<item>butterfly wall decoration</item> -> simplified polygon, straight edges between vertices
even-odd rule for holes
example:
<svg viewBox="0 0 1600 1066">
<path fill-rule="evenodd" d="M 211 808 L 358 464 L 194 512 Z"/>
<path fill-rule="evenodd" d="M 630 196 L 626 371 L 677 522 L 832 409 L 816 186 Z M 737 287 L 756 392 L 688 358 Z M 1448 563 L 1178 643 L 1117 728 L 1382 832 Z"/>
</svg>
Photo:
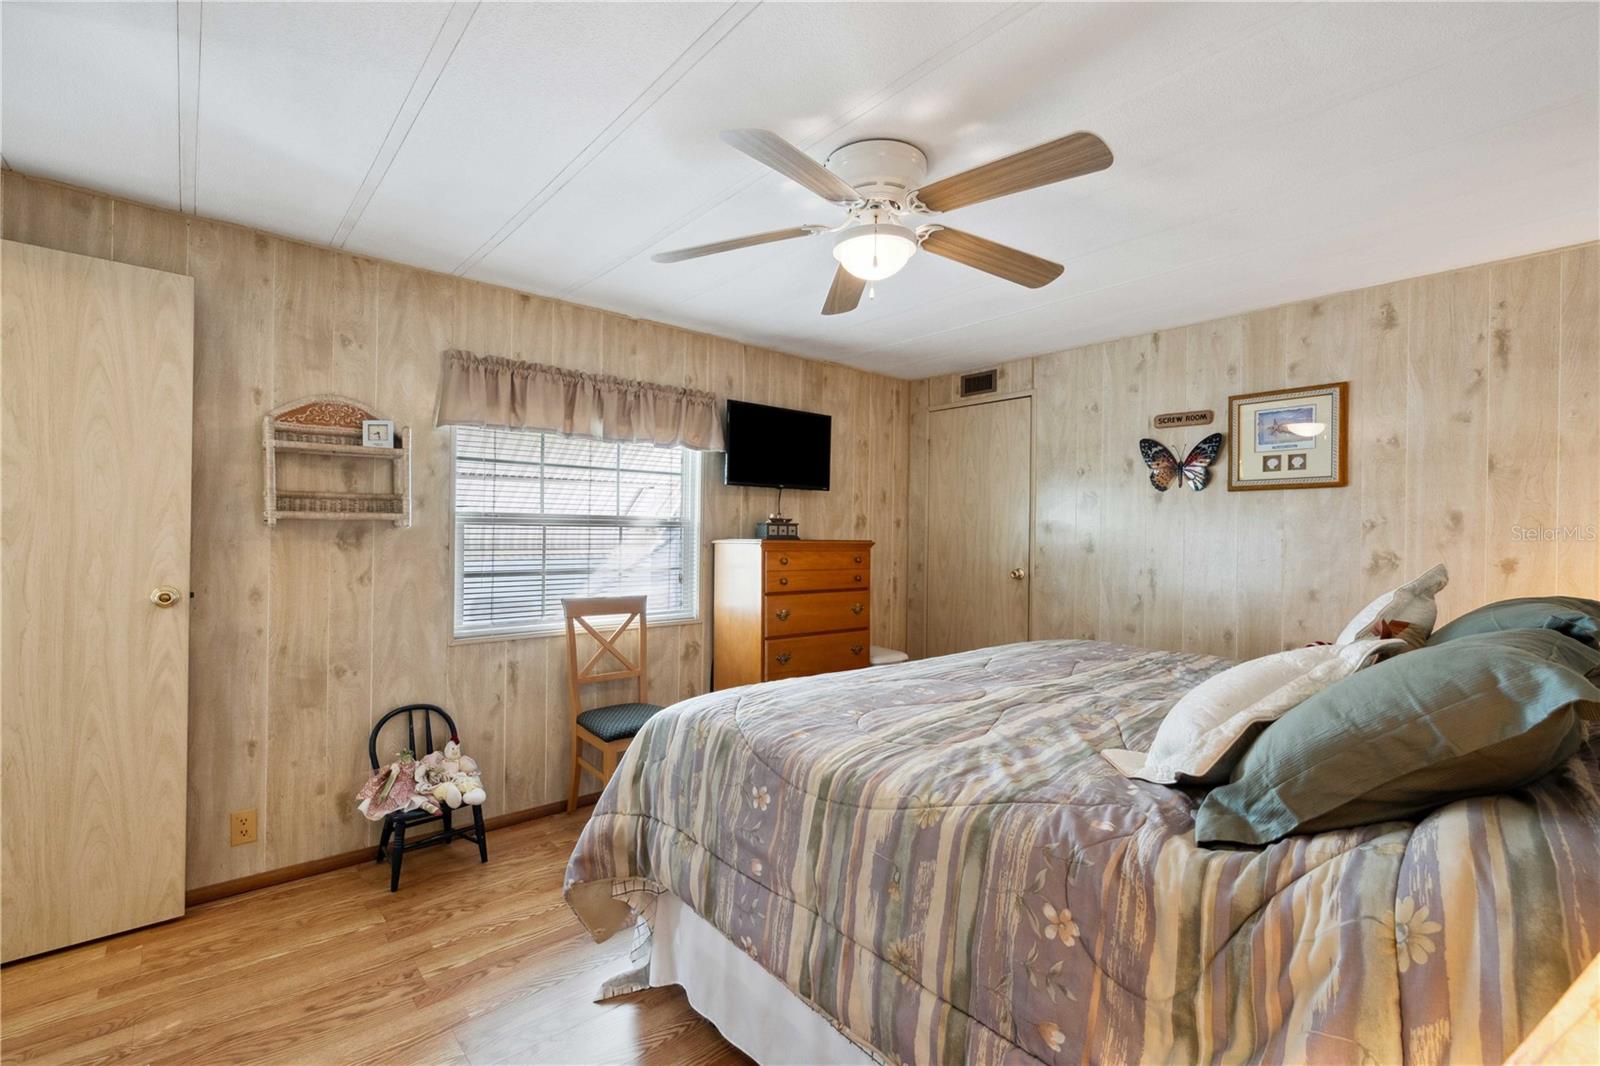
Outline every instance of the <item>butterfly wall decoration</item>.
<svg viewBox="0 0 1600 1066">
<path fill-rule="evenodd" d="M 1144 438 L 1139 441 L 1140 452 L 1144 462 L 1150 469 L 1150 481 L 1156 490 L 1164 492 L 1172 484 L 1180 478 L 1196 491 L 1204 490 L 1210 478 L 1210 466 L 1215 462 L 1224 441 L 1223 433 L 1213 433 L 1202 439 L 1180 464 L 1173 452 L 1160 442 L 1150 438 Z"/>
</svg>

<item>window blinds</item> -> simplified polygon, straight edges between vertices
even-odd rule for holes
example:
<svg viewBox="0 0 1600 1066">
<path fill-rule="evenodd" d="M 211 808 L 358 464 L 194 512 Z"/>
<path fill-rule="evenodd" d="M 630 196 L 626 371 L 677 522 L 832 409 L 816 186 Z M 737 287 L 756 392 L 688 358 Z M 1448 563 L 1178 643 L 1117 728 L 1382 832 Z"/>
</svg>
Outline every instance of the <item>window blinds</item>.
<svg viewBox="0 0 1600 1066">
<path fill-rule="evenodd" d="M 562 624 L 561 597 L 582 595 L 647 594 L 650 620 L 694 617 L 697 605 L 698 521 L 698 454 L 685 448 L 609 442 L 535 432 L 461 426 L 454 429 L 454 484 L 456 595 L 455 634 L 463 636 L 550 630 Z"/>
</svg>

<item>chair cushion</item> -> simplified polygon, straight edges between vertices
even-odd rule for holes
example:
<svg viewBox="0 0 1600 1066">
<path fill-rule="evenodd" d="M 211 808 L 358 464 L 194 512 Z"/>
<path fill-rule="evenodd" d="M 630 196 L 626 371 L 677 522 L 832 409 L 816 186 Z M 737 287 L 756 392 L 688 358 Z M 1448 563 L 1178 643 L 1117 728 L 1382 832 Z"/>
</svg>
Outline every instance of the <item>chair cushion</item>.
<svg viewBox="0 0 1600 1066">
<path fill-rule="evenodd" d="M 659 705 L 640 703 L 625 703 L 594 708 L 583 712 L 577 717 L 578 725 L 602 741 L 608 742 L 634 737 L 649 718 L 662 709 Z"/>
</svg>

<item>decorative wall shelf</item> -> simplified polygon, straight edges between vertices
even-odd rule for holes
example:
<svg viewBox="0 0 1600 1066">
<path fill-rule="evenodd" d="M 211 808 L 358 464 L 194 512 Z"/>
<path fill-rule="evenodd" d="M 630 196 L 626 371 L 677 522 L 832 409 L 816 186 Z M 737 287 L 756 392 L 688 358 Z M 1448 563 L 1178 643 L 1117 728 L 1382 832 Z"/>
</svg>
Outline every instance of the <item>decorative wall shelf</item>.
<svg viewBox="0 0 1600 1066">
<path fill-rule="evenodd" d="M 379 419 L 377 415 L 344 396 L 324 395 L 294 401 L 277 407 L 263 418 L 264 518 L 269 527 L 284 519 L 389 521 L 401 529 L 411 525 L 411 509 L 409 427 L 396 427 L 394 448 L 369 447 L 362 444 L 362 421 Z M 391 463 L 391 490 L 387 492 L 304 490 L 282 487 L 279 482 L 279 456 L 299 455 L 339 470 L 350 460 L 373 460 Z"/>
</svg>

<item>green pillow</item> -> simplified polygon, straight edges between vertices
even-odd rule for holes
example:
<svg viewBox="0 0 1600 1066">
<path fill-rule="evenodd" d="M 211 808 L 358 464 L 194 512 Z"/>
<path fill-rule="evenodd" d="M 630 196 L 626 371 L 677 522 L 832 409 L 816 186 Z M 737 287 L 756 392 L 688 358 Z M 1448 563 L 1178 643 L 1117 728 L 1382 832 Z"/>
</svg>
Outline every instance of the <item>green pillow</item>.
<svg viewBox="0 0 1600 1066">
<path fill-rule="evenodd" d="M 1349 676 L 1302 702 L 1265 729 L 1237 766 L 1229 783 L 1209 792 L 1196 815 L 1196 841 L 1265 844 L 1292 833 L 1321 831 L 1416 815 L 1456 798 L 1523 787 L 1568 760 L 1583 742 L 1585 726 L 1578 719 L 1600 720 L 1600 690 L 1583 675 L 1600 667 L 1600 652 L 1551 629 L 1523 629 L 1467 636 L 1408 652 Z"/>
<path fill-rule="evenodd" d="M 1433 632 L 1425 643 L 1430 646 L 1476 634 L 1517 629 L 1544 628 L 1556 630 L 1593 647 L 1600 646 L 1600 601 L 1567 596 L 1543 596 L 1503 600 L 1470 611 Z"/>
</svg>

